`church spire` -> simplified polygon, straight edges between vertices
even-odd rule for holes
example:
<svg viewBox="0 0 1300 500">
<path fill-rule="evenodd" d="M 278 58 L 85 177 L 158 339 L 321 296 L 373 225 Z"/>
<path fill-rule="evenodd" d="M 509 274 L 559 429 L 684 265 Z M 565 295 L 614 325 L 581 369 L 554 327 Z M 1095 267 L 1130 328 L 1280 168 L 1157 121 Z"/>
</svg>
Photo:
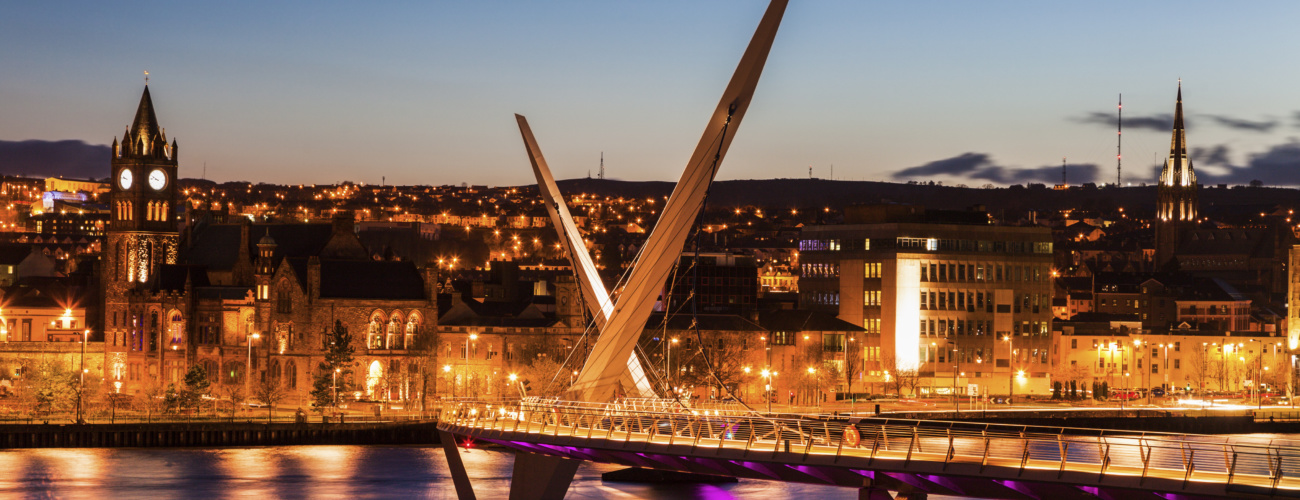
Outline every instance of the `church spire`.
<svg viewBox="0 0 1300 500">
<path fill-rule="evenodd" d="M 1181 92 L 1181 79 L 1178 86 L 1176 106 L 1171 141 L 1171 147 L 1169 159 L 1161 173 L 1160 186 L 1195 186 L 1196 178 L 1193 166 L 1187 152 L 1187 148 Z"/>
<path fill-rule="evenodd" d="M 152 142 L 155 137 L 160 137 L 160 130 L 147 84 L 144 90 L 134 119 L 131 126 L 130 131 L 133 139 L 137 141 L 142 137 L 148 142 Z"/>
<path fill-rule="evenodd" d="M 1179 82 L 1169 157 L 1161 172 L 1157 192 L 1156 243 L 1156 265 L 1161 266 L 1173 259 L 1185 232 L 1194 228 L 1198 219 L 1197 181 L 1191 159 L 1188 155 L 1181 92 L 1181 80 Z"/>
</svg>

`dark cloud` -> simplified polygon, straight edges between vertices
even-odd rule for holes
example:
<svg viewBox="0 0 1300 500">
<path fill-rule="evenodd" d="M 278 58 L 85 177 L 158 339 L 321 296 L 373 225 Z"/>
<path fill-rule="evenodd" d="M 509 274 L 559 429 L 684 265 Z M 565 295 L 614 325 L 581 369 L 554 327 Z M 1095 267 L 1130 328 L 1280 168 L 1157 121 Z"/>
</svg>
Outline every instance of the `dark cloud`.
<svg viewBox="0 0 1300 500">
<path fill-rule="evenodd" d="M 1194 165 L 1222 166 L 1231 167 L 1230 162 L 1228 158 L 1230 151 L 1226 145 L 1218 145 L 1210 148 L 1197 147 L 1193 148 L 1190 154 Z"/>
<path fill-rule="evenodd" d="M 1293 118 L 1295 122 L 1295 126 L 1296 128 L 1300 128 L 1300 111 L 1297 111 L 1293 113 Z"/>
<path fill-rule="evenodd" d="M 1253 180 L 1261 180 L 1265 185 L 1276 186 L 1293 186 L 1300 185 L 1295 173 L 1300 170 L 1300 142 L 1294 141 L 1274 146 L 1265 152 L 1253 155 L 1245 166 L 1234 166 L 1224 163 L 1227 173 L 1220 175 L 1205 175 L 1198 171 L 1198 179 L 1202 183 L 1246 184 Z"/>
<path fill-rule="evenodd" d="M 1033 182 L 1052 184 L 1059 182 L 1062 168 L 1058 165 L 1024 169 L 1009 168 L 995 164 L 986 153 L 965 153 L 955 157 L 938 160 L 919 166 L 907 168 L 893 174 L 893 178 L 900 179 L 922 180 L 934 176 L 945 176 L 988 181 L 1001 184 L 1009 184 Z M 1095 182 L 1100 168 L 1093 164 L 1071 164 L 1067 166 L 1069 180 L 1071 184 Z"/>
<path fill-rule="evenodd" d="M 979 153 L 965 153 L 955 157 L 935 161 L 919 166 L 907 168 L 893 174 L 893 178 L 903 178 L 924 177 L 936 175 L 964 176 L 981 169 L 995 168 L 987 154 Z"/>
<path fill-rule="evenodd" d="M 1280 124 L 1276 119 L 1269 119 L 1265 121 L 1254 121 L 1242 119 L 1219 115 L 1205 115 L 1219 125 L 1236 130 L 1266 133 L 1270 132 Z"/>
<path fill-rule="evenodd" d="M 1123 121 L 1123 129 L 1128 130 L 1146 130 L 1168 132 L 1173 128 L 1173 114 L 1157 114 L 1145 116 L 1124 116 Z M 1100 112 L 1093 112 L 1081 118 L 1073 119 L 1079 123 L 1101 125 L 1112 129 L 1116 127 L 1116 115 L 1112 113 Z M 1191 128 L 1191 120 L 1185 119 L 1184 127 Z"/>
<path fill-rule="evenodd" d="M 68 140 L 62 141 L 44 141 L 38 140 L 16 141 L 0 141 L 0 174 L 51 177 L 79 178 L 83 179 L 108 177 L 108 173 L 111 148 L 103 145 L 91 145 L 81 141 Z"/>
</svg>

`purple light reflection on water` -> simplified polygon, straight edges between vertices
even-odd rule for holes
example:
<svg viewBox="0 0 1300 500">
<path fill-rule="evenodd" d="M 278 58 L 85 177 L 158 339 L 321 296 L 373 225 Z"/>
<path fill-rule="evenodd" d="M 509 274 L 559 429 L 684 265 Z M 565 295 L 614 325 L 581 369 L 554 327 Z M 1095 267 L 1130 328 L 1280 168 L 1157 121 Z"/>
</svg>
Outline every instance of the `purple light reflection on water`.
<svg viewBox="0 0 1300 500">
<path fill-rule="evenodd" d="M 441 447 L 393 446 L 291 446 L 283 447 L 212 449 L 118 449 L 0 450 L 0 498 L 23 497 L 78 499 L 122 498 L 331 498 L 353 500 L 377 498 L 417 498 L 454 499 L 455 493 Z M 652 485 L 602 482 L 601 473 L 622 468 L 615 465 L 584 463 L 579 469 L 566 499 L 622 498 L 679 499 L 780 498 L 857 499 L 855 489 L 743 479 L 733 484 Z M 479 498 L 504 498 L 508 493 L 514 457 L 507 451 L 477 448 L 460 453 Z"/>
</svg>

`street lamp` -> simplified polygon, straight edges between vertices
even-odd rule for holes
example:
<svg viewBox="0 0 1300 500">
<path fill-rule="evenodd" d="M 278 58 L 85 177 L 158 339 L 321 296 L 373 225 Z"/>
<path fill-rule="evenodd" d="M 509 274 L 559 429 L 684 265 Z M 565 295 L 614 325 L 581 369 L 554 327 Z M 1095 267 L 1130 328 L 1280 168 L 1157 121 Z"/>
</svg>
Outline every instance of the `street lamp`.
<svg viewBox="0 0 1300 500">
<path fill-rule="evenodd" d="M 332 374 L 333 403 L 333 407 L 337 408 L 338 404 L 338 394 L 337 377 L 341 370 L 339 368 L 335 368 Z"/>
<path fill-rule="evenodd" d="M 1009 364 L 1008 365 L 1008 389 L 1009 393 L 1008 398 L 1008 405 L 1012 404 L 1014 396 L 1014 381 L 1013 379 L 1015 370 L 1014 365 L 1015 358 L 1014 353 L 1014 345 L 1012 337 L 1008 334 L 1003 336 L 1003 341 L 1008 343 Z"/>
<path fill-rule="evenodd" d="M 811 366 L 807 368 L 807 374 L 814 379 L 816 392 L 814 394 L 819 410 L 821 406 L 820 381 L 817 377 L 817 370 Z"/>
<path fill-rule="evenodd" d="M 450 378 L 451 365 L 443 365 L 443 370 L 447 377 Z M 451 385 L 453 389 L 453 399 L 456 395 L 456 391 L 455 380 L 449 380 L 449 385 Z"/>
<path fill-rule="evenodd" d="M 77 417 L 77 423 L 80 424 L 84 423 L 83 416 L 84 387 L 85 373 L 85 358 L 86 344 L 88 340 L 88 335 L 90 330 L 83 330 L 83 335 L 81 345 L 80 374 L 80 380 L 78 388 Z"/>
<path fill-rule="evenodd" d="M 248 393 L 251 389 L 251 360 L 252 358 L 251 351 L 253 340 L 259 339 L 260 335 L 257 333 L 253 333 L 248 336 L 246 341 L 248 354 L 245 375 L 245 392 Z"/>
<path fill-rule="evenodd" d="M 742 369 L 747 378 L 751 373 L 752 369 L 748 366 L 746 366 Z M 747 397 L 747 389 L 743 395 Z M 747 384 L 744 386 L 747 387 Z"/>
<path fill-rule="evenodd" d="M 522 399 L 526 398 L 526 392 L 522 383 L 518 378 L 517 374 L 513 373 L 508 375 L 508 379 L 518 387 L 519 391 Z"/>
<path fill-rule="evenodd" d="M 759 373 L 765 380 L 765 388 L 764 395 L 766 402 L 767 412 L 771 414 L 772 382 L 771 378 L 776 374 L 765 368 Z"/>
</svg>

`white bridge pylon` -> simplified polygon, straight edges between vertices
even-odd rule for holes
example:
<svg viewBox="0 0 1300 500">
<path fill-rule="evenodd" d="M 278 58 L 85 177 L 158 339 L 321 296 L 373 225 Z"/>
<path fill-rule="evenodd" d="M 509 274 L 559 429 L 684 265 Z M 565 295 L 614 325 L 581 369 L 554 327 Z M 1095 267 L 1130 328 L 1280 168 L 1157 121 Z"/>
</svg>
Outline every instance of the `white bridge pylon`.
<svg viewBox="0 0 1300 500">
<path fill-rule="evenodd" d="M 706 127 L 680 179 L 631 269 L 627 280 L 593 348 L 572 388 L 576 399 L 589 402 L 604 402 L 612 400 L 619 383 L 628 367 L 627 363 L 650 315 L 653 303 L 677 261 L 691 227 L 703 205 L 707 191 L 733 139 L 752 97 L 789 0 L 773 0 L 768 7 Z"/>
<path fill-rule="evenodd" d="M 560 239 L 567 247 L 569 258 L 581 287 L 581 294 L 586 305 L 593 315 L 597 333 L 602 331 L 614 309 L 614 304 L 587 250 L 581 234 L 577 229 L 561 193 L 553 178 L 548 165 L 525 117 L 515 114 L 516 119 L 538 184 L 539 190 L 547 211 Z M 630 397 L 653 398 L 657 395 L 646 377 L 643 365 L 636 353 L 632 352 L 627 359 L 626 368 L 620 376 L 620 383 Z"/>
</svg>

